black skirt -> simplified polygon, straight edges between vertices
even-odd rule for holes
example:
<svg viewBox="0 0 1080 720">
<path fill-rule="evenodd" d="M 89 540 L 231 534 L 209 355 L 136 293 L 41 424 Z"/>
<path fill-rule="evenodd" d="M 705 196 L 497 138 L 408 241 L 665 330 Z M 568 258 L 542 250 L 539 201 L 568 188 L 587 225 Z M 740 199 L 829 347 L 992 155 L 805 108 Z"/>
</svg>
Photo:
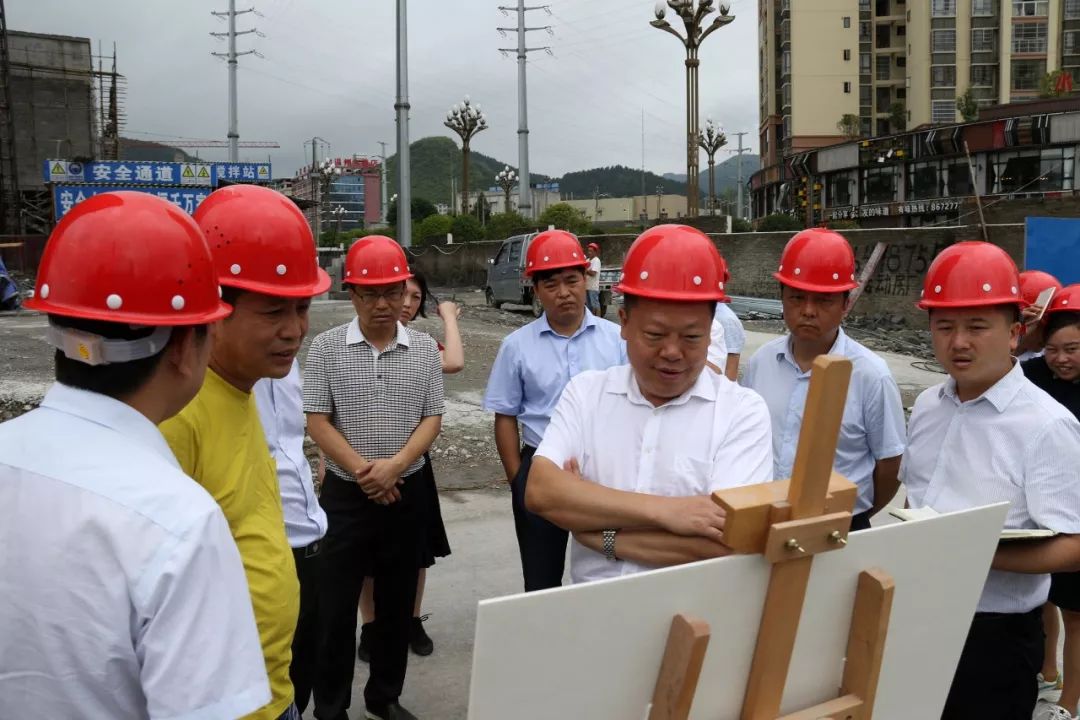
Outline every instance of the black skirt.
<svg viewBox="0 0 1080 720">
<path fill-rule="evenodd" d="M 416 497 L 422 517 L 421 521 L 425 536 L 421 546 L 421 568 L 428 568 L 435 564 L 436 558 L 449 556 L 451 551 L 441 512 L 441 508 L 430 456 L 425 452 L 425 464 L 418 474 L 418 484 Z"/>
</svg>

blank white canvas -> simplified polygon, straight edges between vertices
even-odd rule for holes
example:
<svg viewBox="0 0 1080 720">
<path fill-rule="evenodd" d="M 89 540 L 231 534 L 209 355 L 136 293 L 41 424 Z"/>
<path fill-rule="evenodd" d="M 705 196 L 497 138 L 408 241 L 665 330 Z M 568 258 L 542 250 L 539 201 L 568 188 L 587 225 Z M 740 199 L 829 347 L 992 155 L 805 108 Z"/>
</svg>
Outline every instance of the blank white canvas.
<svg viewBox="0 0 1080 720">
<path fill-rule="evenodd" d="M 711 625 L 711 637 L 691 714 L 697 720 L 737 719 L 749 673 L 771 567 L 761 556 L 735 556 L 588 584 L 483 601 L 479 604 L 468 717 L 472 720 L 583 718 L 591 720 L 635 720 L 646 717 L 673 615 L 680 613 L 701 617 Z M 858 574 L 863 570 L 878 566 L 893 576 L 896 587 L 874 714 L 875 720 L 904 720 L 939 717 L 1003 524 L 1007 506 L 999 505 L 853 533 L 845 549 L 816 555 L 782 705 L 786 714 L 838 696 Z"/>
</svg>

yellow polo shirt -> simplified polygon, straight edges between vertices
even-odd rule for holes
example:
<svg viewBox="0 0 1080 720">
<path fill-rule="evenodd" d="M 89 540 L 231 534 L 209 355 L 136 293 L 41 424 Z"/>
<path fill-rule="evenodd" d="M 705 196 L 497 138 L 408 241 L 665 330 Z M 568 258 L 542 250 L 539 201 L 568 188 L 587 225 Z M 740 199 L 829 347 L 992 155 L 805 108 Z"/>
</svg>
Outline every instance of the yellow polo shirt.
<svg viewBox="0 0 1080 720">
<path fill-rule="evenodd" d="M 272 693 L 272 702 L 247 717 L 262 720 L 276 720 L 295 698 L 289 675 L 292 641 L 298 616 L 299 586 L 292 553 L 286 536 L 275 463 L 270 454 L 253 395 L 236 388 L 208 369 L 201 391 L 181 413 L 159 426 L 185 472 L 199 482 L 218 502 L 226 518 L 243 561 Z"/>
</svg>

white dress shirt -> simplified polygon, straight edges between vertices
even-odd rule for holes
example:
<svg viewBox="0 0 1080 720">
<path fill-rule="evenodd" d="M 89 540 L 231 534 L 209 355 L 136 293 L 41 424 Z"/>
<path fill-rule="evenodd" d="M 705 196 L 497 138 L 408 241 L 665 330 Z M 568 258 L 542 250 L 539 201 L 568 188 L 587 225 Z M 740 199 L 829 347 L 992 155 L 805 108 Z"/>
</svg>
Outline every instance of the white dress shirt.
<svg viewBox="0 0 1080 720">
<path fill-rule="evenodd" d="M 730 307 L 729 303 L 718 302 L 714 314 L 714 319 L 723 325 L 725 344 L 729 354 L 741 354 L 745 346 L 746 337 L 742 322 Z"/>
<path fill-rule="evenodd" d="M 614 489 L 671 497 L 704 495 L 720 489 L 771 481 L 772 473 L 769 411 L 758 395 L 706 369 L 701 372 L 694 385 L 683 395 L 657 407 L 644 398 L 629 365 L 598 371 L 587 371 L 573 378 L 564 390 L 537 453 L 561 467 L 569 458 L 577 459 L 585 479 Z M 574 541 L 571 548 L 571 579 L 576 583 L 640 572 L 651 568 L 629 561 L 612 561 Z"/>
<path fill-rule="evenodd" d="M 259 709 L 272 699 L 242 563 L 222 511 L 206 491 L 182 472 L 161 434 L 148 419 L 129 406 L 105 396 L 55 384 L 38 409 L 0 426 L 0 505 L 7 510 L 0 535 L 0 716 L 16 718 L 231 719 Z"/>
<path fill-rule="evenodd" d="M 928 506 L 939 512 L 950 512 L 1006 501 L 1010 504 L 1004 527 L 1021 529 L 1046 528 L 1065 534 L 1080 534 L 1080 422 L 1063 406 L 1028 380 L 1016 363 L 1010 372 L 982 395 L 965 403 L 958 400 L 954 379 L 925 390 L 916 401 L 910 421 L 908 450 L 902 462 L 901 479 L 907 490 L 908 504 L 914 508 Z M 1050 575 L 1013 573 L 991 570 L 977 608 L 979 612 L 1023 613 L 1042 605 L 1048 597 Z"/>
<path fill-rule="evenodd" d="M 721 321 L 714 317 L 711 323 L 710 332 L 710 343 L 707 354 L 707 361 L 718 368 L 721 375 L 725 371 L 729 350 L 726 343 L 725 327 Z"/>
<path fill-rule="evenodd" d="M 327 533 L 328 520 L 315 495 L 310 465 L 304 453 L 305 423 L 300 364 L 295 360 L 288 375 L 281 379 L 264 378 L 256 383 L 253 389 L 260 418 L 270 451 L 276 462 L 286 530 L 290 546 L 294 548 L 303 548 L 320 539 Z"/>
<path fill-rule="evenodd" d="M 854 512 L 860 513 L 871 509 L 874 499 L 873 474 L 877 461 L 902 455 L 905 447 L 905 426 L 903 408 L 899 390 L 884 360 L 846 335 L 841 328 L 829 353 L 849 358 L 853 367 L 835 457 L 835 470 L 857 485 L 859 490 Z M 747 364 L 740 382 L 760 394 L 765 400 L 771 414 L 775 480 L 791 477 L 812 373 L 802 371 L 792 355 L 790 334 L 762 345 Z"/>
</svg>

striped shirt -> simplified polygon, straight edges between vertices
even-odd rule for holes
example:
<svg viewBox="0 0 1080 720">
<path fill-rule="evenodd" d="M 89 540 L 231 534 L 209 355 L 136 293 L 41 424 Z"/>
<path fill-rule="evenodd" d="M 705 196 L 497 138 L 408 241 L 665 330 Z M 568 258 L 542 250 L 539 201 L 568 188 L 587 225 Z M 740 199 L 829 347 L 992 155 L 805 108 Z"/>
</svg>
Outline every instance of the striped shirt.
<svg viewBox="0 0 1080 720">
<path fill-rule="evenodd" d="M 1014 363 L 1013 369 L 980 397 L 961 403 L 952 378 L 921 393 L 915 404 L 908 427 L 909 443 L 900 474 L 911 508 L 928 506 L 939 512 L 951 512 L 1001 502 L 1011 503 L 1003 527 L 1021 529 L 1047 528 L 1063 534 L 1080 534 L 1080 483 L 1076 480 L 1080 462 L 1080 424 L 1068 410 L 1024 377 L 1020 365 Z M 991 570 L 977 608 L 979 612 L 1024 613 L 1045 603 L 1050 585 L 1050 575 L 1015 573 Z"/>
<path fill-rule="evenodd" d="M 389 459 L 401 450 L 424 417 L 442 415 L 444 411 L 444 390 L 441 360 L 436 342 L 429 335 L 398 324 L 397 338 L 381 353 L 364 338 L 356 318 L 352 322 L 330 329 L 313 339 L 305 364 L 303 395 L 305 412 L 328 414 L 332 424 L 345 438 L 353 449 L 367 460 Z M 344 478 L 352 478 L 352 469 L 341 468 L 327 456 L 325 460 L 328 470 Z M 425 462 L 422 456 L 408 467 L 403 475 L 409 475 L 421 469 Z"/>
</svg>

